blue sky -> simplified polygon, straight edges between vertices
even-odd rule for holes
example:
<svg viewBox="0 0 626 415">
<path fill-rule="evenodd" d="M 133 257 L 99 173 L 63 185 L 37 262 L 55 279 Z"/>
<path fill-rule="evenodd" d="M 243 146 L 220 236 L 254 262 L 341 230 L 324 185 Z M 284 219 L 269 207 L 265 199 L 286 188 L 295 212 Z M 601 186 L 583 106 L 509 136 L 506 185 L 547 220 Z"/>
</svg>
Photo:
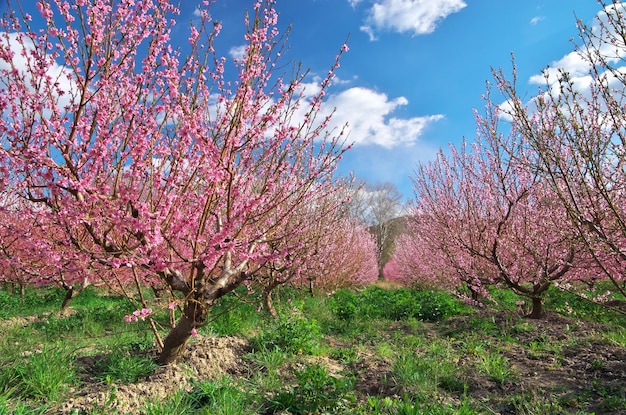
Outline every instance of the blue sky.
<svg viewBox="0 0 626 415">
<path fill-rule="evenodd" d="M 340 81 L 331 91 L 328 104 L 337 106 L 339 122 L 347 121 L 352 128 L 350 137 L 356 144 L 343 160 L 339 170 L 345 174 L 349 172 L 372 183 L 390 181 L 408 198 L 412 196 L 410 177 L 418 162 L 430 161 L 438 149 L 461 141 L 464 136 L 470 141 L 475 137 L 474 108 L 482 109 L 486 81 L 491 80 L 491 67 L 511 70 L 511 53 L 515 54 L 521 87 L 532 93 L 539 87 L 529 81 L 549 64 L 553 65 L 573 50 L 571 39 L 577 37 L 576 17 L 589 24 L 601 7 L 593 0 L 277 0 L 281 26 L 293 25 L 289 40 L 291 49 L 289 57 L 300 61 L 315 74 L 324 74 L 348 35 L 350 51 L 344 56 L 337 74 Z M 239 42 L 242 12 L 251 6 L 252 0 L 218 0 L 212 10 L 213 16 L 224 23 L 222 42 Z"/>
<path fill-rule="evenodd" d="M 290 50 L 286 57 L 298 61 L 311 71 L 311 80 L 326 73 L 348 35 L 350 51 L 343 57 L 336 84 L 329 92 L 325 110 L 337 107 L 335 120 L 339 124 L 348 123 L 351 130 L 349 139 L 356 144 L 340 164 L 340 174 L 352 173 L 372 183 L 392 181 L 408 199 L 412 196 L 410 177 L 418 163 L 431 160 L 438 149 L 466 138 L 470 141 L 476 136 L 473 109 L 485 106 L 480 96 L 485 92 L 485 82 L 491 79 L 491 67 L 511 70 L 511 53 L 515 54 L 520 84 L 531 95 L 539 87 L 530 80 L 549 64 L 554 66 L 573 50 L 571 39 L 577 36 L 576 17 L 589 24 L 601 7 L 594 0 L 277 0 L 281 29 L 293 24 L 289 39 Z M 210 14 L 224 25 L 218 44 L 218 53 L 225 54 L 243 43 L 243 13 L 251 9 L 255 0 L 216 0 Z M 200 0 L 183 0 L 181 7 L 181 29 L 187 29 L 187 22 L 194 21 L 194 11 Z M 181 44 L 187 43 L 188 30 L 180 30 Z M 26 0 L 21 3 L 33 5 L 35 0 Z"/>
</svg>

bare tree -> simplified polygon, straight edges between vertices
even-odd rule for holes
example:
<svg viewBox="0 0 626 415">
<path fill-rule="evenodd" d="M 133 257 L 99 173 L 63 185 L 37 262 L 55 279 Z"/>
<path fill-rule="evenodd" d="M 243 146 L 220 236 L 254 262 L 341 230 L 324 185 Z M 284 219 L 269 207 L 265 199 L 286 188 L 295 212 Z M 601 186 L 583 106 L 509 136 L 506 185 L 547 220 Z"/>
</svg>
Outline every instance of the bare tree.
<svg viewBox="0 0 626 415">
<path fill-rule="evenodd" d="M 367 225 L 374 236 L 377 248 L 377 258 L 379 270 L 379 278 L 383 278 L 383 268 L 390 258 L 394 248 L 396 236 L 405 231 L 405 225 L 401 217 L 404 207 L 403 195 L 394 184 L 389 182 L 373 184 L 360 180 L 352 184 L 349 200 L 346 204 L 346 214 L 358 219 Z"/>
</svg>

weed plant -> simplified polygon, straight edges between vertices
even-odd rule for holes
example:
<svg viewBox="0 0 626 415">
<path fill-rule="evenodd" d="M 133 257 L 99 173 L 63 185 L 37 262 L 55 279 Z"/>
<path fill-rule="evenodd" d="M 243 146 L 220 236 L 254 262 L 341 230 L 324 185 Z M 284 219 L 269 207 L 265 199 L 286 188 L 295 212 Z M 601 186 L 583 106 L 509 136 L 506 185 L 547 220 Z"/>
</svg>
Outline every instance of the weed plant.
<svg viewBox="0 0 626 415">
<path fill-rule="evenodd" d="M 254 300 L 258 300 L 258 296 L 248 299 L 248 301 L 243 302 L 239 299 L 246 296 L 245 289 L 240 289 L 233 295 L 229 295 L 222 297 L 217 305 L 212 308 L 210 321 L 207 332 L 214 335 L 223 336 L 247 334 L 255 330 L 259 327 L 266 316 L 261 311 L 257 312 L 257 306 Z"/>
<path fill-rule="evenodd" d="M 348 289 L 338 291 L 333 297 L 333 307 L 335 315 L 341 320 L 350 321 L 357 319 L 370 319 L 379 318 L 398 321 L 402 321 L 412 318 L 428 321 L 437 321 L 462 312 L 466 308 L 450 294 L 445 292 L 428 290 L 424 291 L 401 288 L 390 291 L 372 285 L 359 294 Z"/>
<path fill-rule="evenodd" d="M 508 359 L 499 353 L 490 352 L 482 349 L 479 355 L 480 359 L 478 363 L 478 369 L 489 377 L 494 381 L 500 384 L 511 379 L 513 374 L 510 366 L 509 359 Z"/>
<path fill-rule="evenodd" d="M 263 331 L 251 339 L 251 345 L 254 350 L 271 351 L 281 351 L 287 354 L 315 354 L 320 350 L 321 346 L 322 334 L 321 329 L 317 321 L 306 317 L 297 307 L 293 307 L 291 310 L 281 313 L 277 319 L 270 321 Z"/>
<path fill-rule="evenodd" d="M 202 381 L 191 379 L 191 391 L 181 390 L 164 400 L 152 401 L 147 403 L 144 413 L 148 415 L 161 415 L 165 414 L 180 415 L 186 414 L 203 415 L 229 415 L 258 414 L 260 406 L 256 403 L 256 395 L 244 392 L 244 386 L 230 376 L 226 375 L 213 380 Z"/>
<path fill-rule="evenodd" d="M 77 384 L 79 380 L 74 362 L 75 356 L 68 348 L 60 345 L 47 345 L 38 350 L 26 351 L 13 355 L 10 361 L 4 360 L 0 368 L 0 391 L 5 398 L 17 397 L 36 401 L 51 402 L 57 402 L 63 399 L 70 387 Z"/>
<path fill-rule="evenodd" d="M 365 405 L 359 408 L 358 414 L 395 415 L 420 415 L 424 414 L 433 415 L 472 415 L 480 413 L 472 404 L 471 400 L 467 397 L 463 397 L 458 406 L 436 402 L 420 396 L 413 396 L 405 395 L 399 398 L 393 398 L 387 397 L 383 398 L 375 397 L 370 397 Z"/>
<path fill-rule="evenodd" d="M 317 364 L 313 364 L 295 372 L 297 384 L 285 390 L 280 391 L 267 400 L 266 406 L 269 413 L 280 413 L 284 411 L 296 415 L 302 415 L 331 412 L 336 413 L 343 410 L 351 402 L 355 401 L 353 394 L 353 380 L 342 376 L 331 376 L 324 367 Z"/>
</svg>

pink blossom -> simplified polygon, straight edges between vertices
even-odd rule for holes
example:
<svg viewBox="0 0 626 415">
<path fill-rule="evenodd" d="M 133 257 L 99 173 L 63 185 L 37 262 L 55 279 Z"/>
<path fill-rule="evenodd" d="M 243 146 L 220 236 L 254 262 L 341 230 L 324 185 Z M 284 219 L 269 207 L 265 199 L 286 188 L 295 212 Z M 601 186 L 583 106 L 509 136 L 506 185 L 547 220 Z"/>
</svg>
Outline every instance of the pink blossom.
<svg viewBox="0 0 626 415">
<path fill-rule="evenodd" d="M 133 321 L 138 321 L 138 318 L 145 322 L 145 318 L 151 315 L 152 313 L 152 309 L 150 308 L 144 308 L 140 310 L 136 310 L 131 313 L 133 314 L 129 316 L 125 316 L 125 320 L 126 322 Z"/>
<path fill-rule="evenodd" d="M 196 27 L 192 26 L 191 29 L 191 33 L 189 39 L 189 43 L 195 43 L 199 37 L 200 34 Z"/>
</svg>

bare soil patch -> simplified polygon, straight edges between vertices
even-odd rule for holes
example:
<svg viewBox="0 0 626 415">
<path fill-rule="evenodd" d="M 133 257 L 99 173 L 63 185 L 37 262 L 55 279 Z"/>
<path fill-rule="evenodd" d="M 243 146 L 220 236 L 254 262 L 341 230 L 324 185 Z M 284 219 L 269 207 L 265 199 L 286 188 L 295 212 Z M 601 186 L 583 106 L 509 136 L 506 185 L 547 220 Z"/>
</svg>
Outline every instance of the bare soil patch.
<svg viewBox="0 0 626 415">
<path fill-rule="evenodd" d="M 582 405 L 588 413 L 605 414 L 625 414 L 625 409 L 611 409 L 610 399 L 614 396 L 623 396 L 626 392 L 626 349 L 601 336 L 605 329 L 602 324 L 580 320 L 571 319 L 556 313 L 549 312 L 543 318 L 536 320 L 513 318 L 508 314 L 484 310 L 479 318 L 492 321 L 499 330 L 501 338 L 509 338 L 503 349 L 503 353 L 509 360 L 514 372 L 513 380 L 499 384 L 477 372 L 469 381 L 468 395 L 492 403 L 491 408 L 497 409 L 499 414 L 517 414 L 506 397 L 516 394 L 548 403 L 558 401 L 560 406 L 571 407 L 572 413 L 576 413 Z M 451 318 L 434 329 L 442 334 L 453 332 L 460 333 L 470 328 L 467 316 Z"/>
<path fill-rule="evenodd" d="M 60 411 L 65 414 L 95 408 L 104 408 L 126 414 L 139 414 L 144 409 L 146 400 L 153 401 L 163 400 L 181 389 L 186 390 L 191 390 L 190 379 L 203 380 L 212 379 L 225 374 L 232 373 L 237 374 L 245 366 L 242 357 L 249 349 L 247 341 L 238 337 L 199 337 L 193 340 L 195 347 L 189 347 L 181 360 L 174 364 L 159 368 L 148 378 L 135 384 L 113 385 L 107 385 L 90 376 L 90 369 L 98 356 L 79 358 L 78 363 L 83 369 L 83 383 L 73 398 L 65 402 Z"/>
</svg>

